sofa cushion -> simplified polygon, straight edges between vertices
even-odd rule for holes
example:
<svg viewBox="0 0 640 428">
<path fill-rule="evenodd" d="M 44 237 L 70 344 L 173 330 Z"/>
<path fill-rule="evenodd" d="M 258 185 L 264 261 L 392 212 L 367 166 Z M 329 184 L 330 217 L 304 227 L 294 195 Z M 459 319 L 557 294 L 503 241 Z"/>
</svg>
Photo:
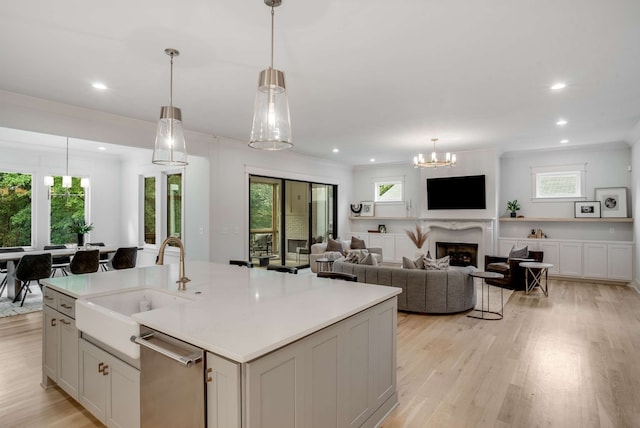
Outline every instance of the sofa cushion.
<svg viewBox="0 0 640 428">
<path fill-rule="evenodd" d="M 361 258 L 360 264 L 366 265 L 377 266 L 378 266 L 378 262 L 377 259 L 374 254 L 367 254 L 362 260 Z"/>
<path fill-rule="evenodd" d="M 490 263 L 486 266 L 486 270 L 490 272 L 494 272 L 503 274 L 504 275 L 508 275 L 510 270 L 510 267 L 508 263 L 500 262 L 496 262 L 494 263 Z"/>
<path fill-rule="evenodd" d="M 327 243 L 327 246 L 325 251 L 330 252 L 339 252 L 344 255 L 344 250 L 341 242 L 333 239 L 329 239 Z"/>
<path fill-rule="evenodd" d="M 350 246 L 351 249 L 366 249 L 365 241 L 356 237 L 352 236 Z"/>
<path fill-rule="evenodd" d="M 406 257 L 403 257 L 402 260 L 402 268 L 407 269 L 417 269 L 417 267 L 414 261 Z"/>
<path fill-rule="evenodd" d="M 508 257 L 509 259 L 516 258 L 527 258 L 528 256 L 528 246 L 520 247 L 516 247 L 516 245 L 514 245 L 511 249 Z"/>
<path fill-rule="evenodd" d="M 323 258 L 325 258 L 329 260 L 336 260 L 342 257 L 343 257 L 342 253 L 335 251 L 330 251 L 323 253 Z"/>
<path fill-rule="evenodd" d="M 435 260 L 428 258 L 425 255 L 423 258 L 424 268 L 422 269 L 429 270 L 447 270 L 449 267 L 449 263 L 450 257 L 446 256 Z"/>
<path fill-rule="evenodd" d="M 360 258 L 359 254 L 354 252 L 350 252 L 347 256 L 346 255 L 345 262 L 354 264 L 358 264 L 360 262 Z"/>
</svg>

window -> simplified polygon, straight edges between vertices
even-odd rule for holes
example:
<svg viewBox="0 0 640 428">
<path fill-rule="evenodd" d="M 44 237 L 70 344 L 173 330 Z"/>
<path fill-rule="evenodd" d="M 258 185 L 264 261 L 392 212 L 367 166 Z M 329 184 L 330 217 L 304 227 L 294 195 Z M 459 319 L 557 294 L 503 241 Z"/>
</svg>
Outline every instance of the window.
<svg viewBox="0 0 640 428">
<path fill-rule="evenodd" d="M 182 173 L 171 173 L 166 175 L 167 181 L 166 191 L 167 193 L 167 237 L 175 237 L 182 239 L 181 229 L 182 231 Z"/>
<path fill-rule="evenodd" d="M 565 165 L 567 166 L 545 167 L 540 167 L 532 168 L 532 194 L 534 199 L 553 199 L 557 200 L 572 199 L 581 199 L 585 197 L 585 183 L 586 165 Z"/>
<path fill-rule="evenodd" d="M 156 182 L 156 178 L 152 176 L 153 177 L 144 177 L 144 226 L 143 224 L 144 232 L 144 244 L 156 244 L 156 188 L 155 190 Z"/>
<path fill-rule="evenodd" d="M 31 245 L 32 241 L 32 234 L 31 230 L 32 222 L 32 205 L 31 196 L 32 176 L 28 174 L 0 172 L 0 247 L 25 246 Z"/>
<path fill-rule="evenodd" d="M 399 179 L 384 179 L 386 180 L 374 181 L 374 202 L 401 202 L 404 200 L 403 189 L 403 180 Z"/>
<path fill-rule="evenodd" d="M 62 186 L 62 176 L 55 176 L 50 196 L 50 240 L 51 244 L 63 244 L 77 242 L 77 236 L 68 229 L 74 220 L 85 220 L 85 190 L 81 185 L 81 177 L 72 177 L 72 186 L 68 189 Z"/>
</svg>

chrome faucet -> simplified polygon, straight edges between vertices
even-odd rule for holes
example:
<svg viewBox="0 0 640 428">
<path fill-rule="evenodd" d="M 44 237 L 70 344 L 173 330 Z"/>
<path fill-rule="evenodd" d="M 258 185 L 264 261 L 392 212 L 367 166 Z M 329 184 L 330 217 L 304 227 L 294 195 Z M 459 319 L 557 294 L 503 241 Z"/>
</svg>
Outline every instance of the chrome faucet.
<svg viewBox="0 0 640 428">
<path fill-rule="evenodd" d="M 178 291 L 186 291 L 186 283 L 191 280 L 185 276 L 184 258 L 185 252 L 184 246 L 180 239 L 175 237 L 167 237 L 162 243 L 160 247 L 156 262 L 156 265 L 163 265 L 165 248 L 169 244 L 174 244 L 178 246 L 180 251 L 179 272 L 179 279 L 175 282 L 178 283 Z"/>
</svg>

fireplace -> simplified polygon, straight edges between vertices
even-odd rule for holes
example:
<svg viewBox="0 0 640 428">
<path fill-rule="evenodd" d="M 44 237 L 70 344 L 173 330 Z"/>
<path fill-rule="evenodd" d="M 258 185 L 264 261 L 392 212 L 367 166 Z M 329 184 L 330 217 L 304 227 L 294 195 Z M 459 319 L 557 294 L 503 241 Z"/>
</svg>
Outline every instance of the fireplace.
<svg viewBox="0 0 640 428">
<path fill-rule="evenodd" d="M 478 244 L 470 243 L 439 242 L 438 242 L 436 242 L 436 258 L 441 258 L 448 255 L 450 258 L 450 266 L 467 266 L 472 265 L 478 268 Z"/>
</svg>

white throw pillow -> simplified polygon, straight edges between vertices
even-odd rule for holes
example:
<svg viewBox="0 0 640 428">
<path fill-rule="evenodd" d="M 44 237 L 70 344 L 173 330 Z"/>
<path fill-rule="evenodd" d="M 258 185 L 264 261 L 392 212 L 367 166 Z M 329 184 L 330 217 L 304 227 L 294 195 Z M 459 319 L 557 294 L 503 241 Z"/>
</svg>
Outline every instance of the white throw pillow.
<svg viewBox="0 0 640 428">
<path fill-rule="evenodd" d="M 423 261 L 425 270 L 448 270 L 449 267 L 450 257 L 446 256 L 442 258 L 434 260 L 424 256 Z"/>
</svg>

